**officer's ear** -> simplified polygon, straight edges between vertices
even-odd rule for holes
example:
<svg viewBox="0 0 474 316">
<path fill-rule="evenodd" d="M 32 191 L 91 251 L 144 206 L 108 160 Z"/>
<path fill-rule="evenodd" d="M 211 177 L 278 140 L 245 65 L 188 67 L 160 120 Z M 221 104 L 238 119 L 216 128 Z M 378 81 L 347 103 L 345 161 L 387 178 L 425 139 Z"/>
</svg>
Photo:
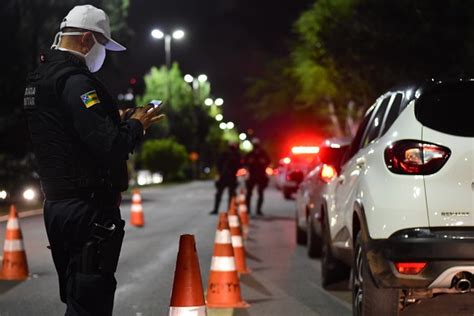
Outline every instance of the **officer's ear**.
<svg viewBox="0 0 474 316">
<path fill-rule="evenodd" d="M 88 31 L 84 33 L 81 39 L 81 53 L 85 55 L 86 54 L 87 54 L 95 43 L 93 35 L 94 34 L 90 31 Z"/>
</svg>

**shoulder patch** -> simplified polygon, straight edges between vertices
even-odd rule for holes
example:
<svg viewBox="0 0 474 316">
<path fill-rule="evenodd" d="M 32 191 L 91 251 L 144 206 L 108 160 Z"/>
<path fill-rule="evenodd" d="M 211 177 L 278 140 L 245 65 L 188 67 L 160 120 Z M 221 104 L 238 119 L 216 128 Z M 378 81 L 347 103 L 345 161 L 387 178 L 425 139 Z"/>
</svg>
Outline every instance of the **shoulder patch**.
<svg viewBox="0 0 474 316">
<path fill-rule="evenodd" d="M 96 104 L 100 103 L 100 101 L 97 95 L 97 94 L 96 90 L 92 90 L 88 92 L 80 96 L 80 97 L 86 108 L 89 108 Z"/>
</svg>

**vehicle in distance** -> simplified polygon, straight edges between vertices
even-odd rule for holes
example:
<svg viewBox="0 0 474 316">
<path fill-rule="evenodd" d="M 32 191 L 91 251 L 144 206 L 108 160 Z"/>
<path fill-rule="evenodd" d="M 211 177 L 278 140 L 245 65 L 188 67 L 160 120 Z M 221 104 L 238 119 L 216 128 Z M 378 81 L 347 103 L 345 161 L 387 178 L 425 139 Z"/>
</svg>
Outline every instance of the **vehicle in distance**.
<svg viewBox="0 0 474 316">
<path fill-rule="evenodd" d="M 335 183 L 331 181 L 337 176 L 340 169 L 340 164 L 342 156 L 349 146 L 350 142 L 350 138 L 332 138 L 324 141 L 319 147 L 319 153 L 310 165 L 310 169 L 299 186 L 296 194 L 295 205 L 296 212 L 295 216 L 296 232 L 296 239 L 298 244 L 306 244 L 307 248 L 308 256 L 313 258 L 320 256 L 322 245 L 322 228 L 321 224 L 324 218 L 324 213 L 322 212 L 326 207 L 326 202 L 329 196 L 334 194 L 334 187 Z"/>
<path fill-rule="evenodd" d="M 297 190 L 299 185 L 303 179 L 305 174 L 309 171 L 310 165 L 319 152 L 319 147 L 315 146 L 296 146 L 291 148 L 291 154 L 281 159 L 278 166 L 276 176 L 276 187 L 281 190 L 285 199 L 292 199 L 293 195 Z"/>
</svg>

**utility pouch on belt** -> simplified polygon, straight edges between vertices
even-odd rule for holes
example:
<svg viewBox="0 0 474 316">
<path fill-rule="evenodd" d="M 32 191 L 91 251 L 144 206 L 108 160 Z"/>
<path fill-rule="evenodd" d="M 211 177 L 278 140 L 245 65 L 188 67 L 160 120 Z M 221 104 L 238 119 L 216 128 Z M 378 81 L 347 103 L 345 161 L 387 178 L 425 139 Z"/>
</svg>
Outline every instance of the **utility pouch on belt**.
<svg viewBox="0 0 474 316">
<path fill-rule="evenodd" d="M 124 236 L 124 229 L 125 221 L 122 220 L 105 226 L 95 223 L 92 232 L 91 240 L 87 242 L 83 248 L 82 253 L 81 272 L 86 274 L 107 273 L 115 273 L 117 267 L 122 244 Z"/>
</svg>

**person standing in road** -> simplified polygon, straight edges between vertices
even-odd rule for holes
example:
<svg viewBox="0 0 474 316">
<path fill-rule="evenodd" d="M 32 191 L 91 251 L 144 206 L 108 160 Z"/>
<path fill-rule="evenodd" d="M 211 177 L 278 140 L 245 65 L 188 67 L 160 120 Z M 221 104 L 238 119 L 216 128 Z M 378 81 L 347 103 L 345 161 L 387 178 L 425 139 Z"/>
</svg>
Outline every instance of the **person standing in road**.
<svg viewBox="0 0 474 316">
<path fill-rule="evenodd" d="M 249 173 L 249 177 L 246 183 L 247 192 L 246 197 L 246 201 L 248 208 L 249 212 L 251 212 L 251 206 L 252 192 L 255 186 L 257 186 L 258 196 L 256 212 L 257 215 L 263 215 L 262 211 L 262 207 L 264 200 L 264 191 L 268 184 L 269 179 L 266 173 L 266 169 L 270 164 L 270 159 L 267 153 L 261 146 L 259 139 L 252 139 L 253 148 L 251 152 L 247 154 L 244 160 L 245 165 L 247 168 Z"/>
<path fill-rule="evenodd" d="M 218 178 L 215 183 L 216 189 L 215 200 L 214 207 L 210 214 L 217 214 L 224 190 L 227 188 L 229 196 L 228 201 L 228 208 L 230 205 L 231 199 L 236 195 L 237 181 L 237 177 L 236 175 L 238 170 L 241 166 L 241 156 L 239 152 L 238 145 L 235 143 L 230 143 L 228 149 L 219 156 L 217 162 Z"/>
<path fill-rule="evenodd" d="M 133 112 L 119 113 L 116 102 L 104 86 L 93 74 L 101 68 L 106 55 L 106 50 L 122 51 L 126 48 L 111 39 L 109 17 L 101 10 L 90 5 L 81 5 L 73 8 L 62 21 L 51 50 L 41 56 L 38 68 L 28 76 L 24 99 L 24 108 L 28 123 L 35 156 L 37 160 L 42 189 L 45 195 L 44 210 L 44 219 L 52 256 L 59 278 L 60 298 L 67 306 L 66 315 L 76 315 L 107 316 L 112 314 L 116 283 L 115 274 L 124 234 L 124 222 L 121 218 L 120 211 L 121 192 L 128 188 L 126 161 L 149 126 L 165 117 L 158 114 L 158 109 L 150 106 L 140 107 Z"/>
</svg>

